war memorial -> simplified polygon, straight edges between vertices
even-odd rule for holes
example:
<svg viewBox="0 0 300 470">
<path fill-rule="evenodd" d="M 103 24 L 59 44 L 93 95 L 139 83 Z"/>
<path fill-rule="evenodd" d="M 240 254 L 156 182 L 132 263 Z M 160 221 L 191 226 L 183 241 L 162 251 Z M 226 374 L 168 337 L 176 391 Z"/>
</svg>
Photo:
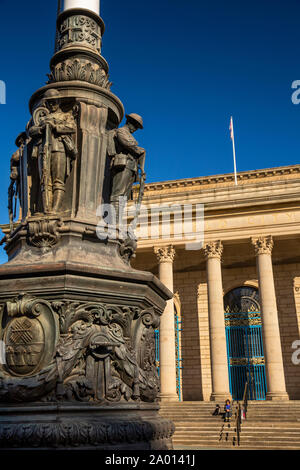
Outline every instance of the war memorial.
<svg viewBox="0 0 300 470">
<path fill-rule="evenodd" d="M 134 270 L 129 263 L 136 250 L 136 240 L 133 233 L 124 233 L 118 222 L 122 215 L 121 198 L 130 196 L 134 182 L 139 182 L 141 202 L 144 188 L 146 151 L 136 143 L 133 133 L 144 126 L 142 117 L 135 113 L 126 114 L 126 125 L 119 127 L 125 113 L 121 100 L 111 92 L 108 65 L 101 52 L 104 24 L 100 16 L 100 2 L 96 0 L 65 0 L 57 19 L 56 49 L 50 63 L 49 79 L 46 85 L 36 91 L 30 99 L 31 118 L 15 140 L 17 148 L 11 159 L 9 198 L 10 225 L 5 230 L 4 244 L 9 261 L 0 268 L 1 341 L 5 344 L 5 361 L 0 370 L 0 448 L 5 449 L 124 449 L 172 449 L 173 422 L 158 415 L 159 380 L 155 354 L 155 333 L 166 304 L 173 295 L 152 273 Z M 98 207 L 107 204 L 113 206 L 115 216 L 100 234 Z M 13 203 L 16 194 L 20 201 L 21 217 L 15 217 Z"/>
<path fill-rule="evenodd" d="M 132 110 L 126 112 L 120 99 L 112 93 L 108 65 L 101 52 L 105 26 L 100 14 L 100 0 L 65 0 L 58 10 L 56 43 L 46 84 L 36 91 L 29 101 L 31 119 L 16 131 L 16 150 L 10 158 L 10 184 L 8 194 L 9 224 L 2 226 L 4 245 L 9 261 L 0 266 L 0 340 L 4 347 L 5 362 L 0 367 L 0 449 L 167 450 L 184 446 L 217 446 L 220 424 L 210 416 L 215 404 L 226 400 L 243 401 L 246 385 L 250 411 L 242 433 L 245 448 L 300 448 L 300 276 L 299 201 L 300 165 L 295 165 L 150 183 L 146 183 L 147 151 L 136 142 L 137 132 L 142 143 L 143 117 Z M 188 229 L 179 231 L 185 215 Z M 154 217 L 151 211 L 154 206 L 158 211 Z M 279 420 L 273 420 L 279 409 Z"/>
</svg>

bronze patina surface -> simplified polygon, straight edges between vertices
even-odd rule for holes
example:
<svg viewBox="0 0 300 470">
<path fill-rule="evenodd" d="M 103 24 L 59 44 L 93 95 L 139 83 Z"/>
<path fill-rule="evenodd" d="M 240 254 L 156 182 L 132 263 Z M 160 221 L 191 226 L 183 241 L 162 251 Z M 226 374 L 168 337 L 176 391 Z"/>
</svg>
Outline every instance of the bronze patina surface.
<svg viewBox="0 0 300 470">
<path fill-rule="evenodd" d="M 136 114 L 128 114 L 125 126 L 118 128 L 124 116 L 123 104 L 110 90 L 107 62 L 100 54 L 104 25 L 99 16 L 88 10 L 75 9 L 65 11 L 58 16 L 56 50 L 50 64 L 49 82 L 31 96 L 30 105 L 31 118 L 15 143 L 18 148 L 11 159 L 9 197 L 10 224 L 3 227 L 5 246 L 9 261 L 0 267 L 0 339 L 5 343 L 5 363 L 0 365 L 0 447 L 24 449 L 171 449 L 174 424 L 158 415 L 159 381 L 155 359 L 155 333 L 167 301 L 173 295 L 153 274 L 133 269 L 130 262 L 136 248 L 136 238 L 123 236 L 116 222 L 107 228 L 106 236 L 100 238 L 97 229 L 99 221 L 99 205 L 110 203 L 119 211 L 119 196 L 130 199 L 133 185 L 140 182 L 139 205 L 142 199 L 145 176 L 145 150 L 138 145 L 132 133 L 143 128 L 142 118 Z M 21 208 L 19 219 L 16 213 L 17 197 Z"/>
</svg>

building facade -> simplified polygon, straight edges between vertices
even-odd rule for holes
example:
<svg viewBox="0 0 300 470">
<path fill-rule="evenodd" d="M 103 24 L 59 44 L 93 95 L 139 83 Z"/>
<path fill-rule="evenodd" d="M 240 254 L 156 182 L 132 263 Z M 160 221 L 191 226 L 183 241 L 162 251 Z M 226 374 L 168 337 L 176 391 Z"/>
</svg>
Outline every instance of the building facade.
<svg viewBox="0 0 300 470">
<path fill-rule="evenodd" d="M 241 400 L 246 380 L 249 384 L 249 398 L 255 400 L 300 400 L 300 366 L 297 353 L 300 332 L 300 165 L 239 173 L 237 186 L 231 174 L 146 184 L 144 204 L 148 211 L 142 211 L 137 255 L 132 264 L 135 268 L 154 272 L 174 293 L 174 298 L 168 302 L 157 337 L 157 357 L 161 382 L 161 399 L 167 401 L 179 400 L 188 401 L 220 401 L 229 397 Z M 187 205 L 190 215 L 185 218 L 190 228 L 185 231 L 178 230 L 180 209 Z M 200 207 L 204 207 L 204 219 L 201 219 Z M 153 207 L 158 207 L 157 215 L 153 216 Z M 192 231 L 197 241 L 191 245 L 192 237 Z M 164 217 L 170 207 L 170 217 Z M 205 236 L 200 244 L 201 232 Z"/>
</svg>

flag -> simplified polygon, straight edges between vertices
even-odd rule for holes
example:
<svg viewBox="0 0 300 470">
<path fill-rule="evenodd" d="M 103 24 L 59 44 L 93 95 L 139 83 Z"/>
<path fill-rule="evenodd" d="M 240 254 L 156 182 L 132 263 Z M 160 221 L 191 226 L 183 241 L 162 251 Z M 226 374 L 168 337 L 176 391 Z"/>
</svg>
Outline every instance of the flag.
<svg viewBox="0 0 300 470">
<path fill-rule="evenodd" d="M 234 139 L 233 126 L 233 119 L 231 116 L 229 131 L 230 129 L 231 133 L 230 135 L 232 140 Z"/>
</svg>

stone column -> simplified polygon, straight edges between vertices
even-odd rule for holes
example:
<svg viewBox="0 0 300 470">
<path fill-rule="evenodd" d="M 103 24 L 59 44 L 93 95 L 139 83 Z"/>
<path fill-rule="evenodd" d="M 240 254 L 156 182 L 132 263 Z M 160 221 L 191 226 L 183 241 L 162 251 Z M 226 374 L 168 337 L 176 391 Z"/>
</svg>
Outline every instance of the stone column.
<svg viewBox="0 0 300 470">
<path fill-rule="evenodd" d="M 174 309 L 174 302 L 172 298 L 167 303 L 165 310 L 161 318 L 160 329 L 160 342 L 159 346 L 160 352 L 160 380 L 161 388 L 160 395 L 161 401 L 178 401 L 179 399 L 176 388 L 176 363 L 175 340 Z M 154 251 L 157 256 L 159 264 L 159 280 L 173 293 L 173 264 L 175 253 L 174 247 L 170 245 L 165 247 L 155 247 Z"/>
<path fill-rule="evenodd" d="M 276 298 L 271 254 L 273 247 L 273 240 L 271 236 L 266 237 L 260 237 L 252 240 L 255 249 L 257 260 L 257 267 L 259 283 L 259 288 L 261 304 L 262 328 L 263 336 L 264 352 L 266 364 L 267 388 L 266 400 L 288 400 L 289 398 L 286 389 L 281 345 Z"/>
<path fill-rule="evenodd" d="M 229 389 L 228 365 L 225 326 L 221 265 L 221 259 L 223 248 L 221 241 L 215 241 L 206 244 L 204 247 L 205 254 L 207 261 L 207 275 L 208 297 L 209 321 L 211 358 L 212 378 L 212 389 L 211 400 L 221 402 L 232 398 Z"/>
</svg>

